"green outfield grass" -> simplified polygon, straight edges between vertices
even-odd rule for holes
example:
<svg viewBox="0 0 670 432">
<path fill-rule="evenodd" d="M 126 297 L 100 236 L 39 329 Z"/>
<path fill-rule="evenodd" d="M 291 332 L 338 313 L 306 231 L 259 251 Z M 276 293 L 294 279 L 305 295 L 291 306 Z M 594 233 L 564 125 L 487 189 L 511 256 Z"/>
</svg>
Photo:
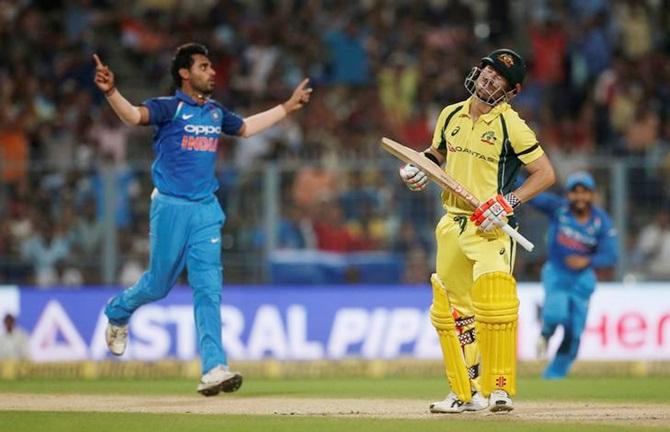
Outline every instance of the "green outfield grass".
<svg viewBox="0 0 670 432">
<path fill-rule="evenodd" d="M 622 431 L 659 431 L 663 428 L 603 424 L 549 423 L 523 422 L 502 418 L 463 416 L 433 416 L 423 420 L 372 419 L 366 418 L 339 418 L 320 416 L 305 417 L 282 415 L 266 416 L 175 414 L 0 411 L 0 431 L 30 432 L 45 430 L 50 432 L 67 431 L 101 431 L 146 432 L 150 428 L 155 431 L 281 431 L 300 432 L 323 431 L 431 431 L 464 430 L 471 432 L 487 432 L 574 431 L 579 430 L 615 432 Z M 239 393 L 219 397 L 247 398 L 264 396 L 302 398 L 386 398 L 423 399 L 427 402 L 442 398 L 448 390 L 443 378 L 401 378 L 261 379 L 247 378 Z M 632 378 L 572 378 L 558 382 L 547 381 L 535 378 L 524 378 L 519 381 L 517 401 L 566 400 L 670 404 L 670 377 Z M 182 379 L 168 380 L 117 380 L 107 379 L 94 381 L 55 379 L 0 381 L 0 393 L 85 394 L 158 395 L 195 396 L 195 381 Z"/>
<path fill-rule="evenodd" d="M 241 390 L 230 397 L 284 396 L 297 397 L 329 397 L 427 399 L 431 400 L 444 394 L 447 390 L 446 381 L 442 378 L 382 378 L 274 379 L 256 379 L 247 377 Z M 623 377 L 595 378 L 577 377 L 559 381 L 549 381 L 538 378 L 523 378 L 519 380 L 517 400 L 594 400 L 607 401 L 670 402 L 670 377 Z M 196 381 L 184 379 L 163 380 L 147 379 L 106 379 L 89 381 L 56 379 L 0 381 L 0 392 L 40 393 L 158 395 L 195 395 Z"/>
<path fill-rule="evenodd" d="M 657 432 L 662 429 L 656 428 L 632 427 L 604 425 L 583 425 L 571 423 L 551 424 L 498 422 L 494 424 L 490 421 L 478 422 L 460 420 L 453 416 L 424 421 L 416 420 L 386 420 L 296 417 L 189 415 L 143 414 L 66 413 L 19 412 L 0 412 L 0 431 L 33 432 L 37 430 L 44 430 L 52 432 L 91 431 L 102 432 L 107 431 L 146 432 L 149 428 L 153 431 L 172 431 L 189 432 L 226 431 L 318 432 L 345 431 L 385 432 L 389 431 L 440 432 L 460 430 L 470 432 L 524 432 L 528 431 L 559 432 L 589 431 L 596 432 L 652 431 Z M 1 425 L 13 425 L 6 429 Z"/>
</svg>

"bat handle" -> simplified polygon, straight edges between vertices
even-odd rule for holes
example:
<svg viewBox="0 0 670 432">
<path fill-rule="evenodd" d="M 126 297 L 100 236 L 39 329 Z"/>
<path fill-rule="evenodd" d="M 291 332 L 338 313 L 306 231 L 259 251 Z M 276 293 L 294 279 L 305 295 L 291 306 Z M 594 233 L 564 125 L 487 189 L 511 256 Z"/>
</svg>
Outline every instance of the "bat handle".
<svg viewBox="0 0 670 432">
<path fill-rule="evenodd" d="M 503 231 L 505 232 L 519 244 L 528 252 L 532 252 L 534 248 L 534 245 L 520 233 L 507 224 L 502 226 Z"/>
</svg>

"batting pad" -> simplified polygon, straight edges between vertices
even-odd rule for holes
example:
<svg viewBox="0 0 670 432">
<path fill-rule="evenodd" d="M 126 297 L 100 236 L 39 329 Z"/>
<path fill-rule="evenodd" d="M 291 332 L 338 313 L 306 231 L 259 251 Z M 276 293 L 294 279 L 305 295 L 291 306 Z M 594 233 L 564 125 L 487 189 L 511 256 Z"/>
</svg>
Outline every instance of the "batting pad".
<svg viewBox="0 0 670 432">
<path fill-rule="evenodd" d="M 469 374 L 466 367 L 460 342 L 456 333 L 456 323 L 451 313 L 451 309 L 449 301 L 446 295 L 446 289 L 435 273 L 431 277 L 431 282 L 433 290 L 433 302 L 430 309 L 430 313 L 431 321 L 437 331 L 442 352 L 446 375 L 451 389 L 461 401 L 466 402 L 472 398 Z"/>
<path fill-rule="evenodd" d="M 516 281 L 511 275 L 503 272 L 493 272 L 482 275 L 475 281 L 472 293 L 473 305 L 477 321 L 477 336 L 482 358 L 480 383 L 484 396 L 489 396 L 493 390 L 502 389 L 512 396 L 516 393 L 516 339 L 519 302 L 516 291 Z"/>
</svg>

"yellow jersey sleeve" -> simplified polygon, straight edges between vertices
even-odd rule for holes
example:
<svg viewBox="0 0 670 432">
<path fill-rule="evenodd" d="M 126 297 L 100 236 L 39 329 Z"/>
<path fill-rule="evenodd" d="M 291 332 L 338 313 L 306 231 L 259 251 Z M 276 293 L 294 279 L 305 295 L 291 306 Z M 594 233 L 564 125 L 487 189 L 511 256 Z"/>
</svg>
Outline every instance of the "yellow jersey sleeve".
<svg viewBox="0 0 670 432">
<path fill-rule="evenodd" d="M 450 107 L 445 107 L 440 113 L 437 120 L 434 130 L 432 142 L 432 148 L 436 149 L 441 150 L 445 148 L 446 144 L 443 133 L 447 116 L 448 116 L 448 108 Z"/>
<path fill-rule="evenodd" d="M 431 147 L 443 152 L 447 152 L 446 144 L 446 140 L 443 133 L 454 115 L 459 112 L 463 105 L 463 103 L 459 103 L 446 106 L 441 112 L 438 117 L 435 127 Z"/>
<path fill-rule="evenodd" d="M 510 142 L 515 154 L 522 163 L 526 165 L 536 160 L 544 154 L 544 152 L 537 139 L 536 135 L 525 122 L 515 113 L 509 117 L 508 124 Z"/>
</svg>

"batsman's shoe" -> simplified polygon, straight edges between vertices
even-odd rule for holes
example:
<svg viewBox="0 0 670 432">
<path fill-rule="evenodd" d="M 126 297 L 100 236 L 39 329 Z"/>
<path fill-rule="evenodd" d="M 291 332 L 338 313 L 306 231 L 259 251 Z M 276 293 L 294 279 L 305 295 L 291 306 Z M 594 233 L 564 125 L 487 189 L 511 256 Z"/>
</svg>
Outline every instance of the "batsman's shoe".
<svg viewBox="0 0 670 432">
<path fill-rule="evenodd" d="M 466 411 L 479 411 L 488 408 L 488 401 L 481 393 L 477 392 L 473 393 L 471 400 L 467 402 L 462 402 L 452 391 L 445 400 L 432 403 L 430 406 L 430 412 L 435 413 L 460 413 Z"/>
<path fill-rule="evenodd" d="M 109 349 L 114 355 L 121 356 L 125 351 L 127 346 L 128 332 L 128 325 L 118 326 L 108 323 L 105 334 L 106 342 Z"/>
<path fill-rule="evenodd" d="M 488 407 L 491 412 L 508 412 L 513 410 L 512 400 L 507 393 L 503 390 L 495 390 L 490 394 Z"/>
<path fill-rule="evenodd" d="M 230 371 L 226 365 L 218 365 L 202 376 L 201 380 L 197 388 L 197 391 L 204 396 L 214 396 L 218 394 L 222 391 L 227 393 L 236 391 L 241 387 L 243 379 L 242 375 L 237 372 Z"/>
</svg>

